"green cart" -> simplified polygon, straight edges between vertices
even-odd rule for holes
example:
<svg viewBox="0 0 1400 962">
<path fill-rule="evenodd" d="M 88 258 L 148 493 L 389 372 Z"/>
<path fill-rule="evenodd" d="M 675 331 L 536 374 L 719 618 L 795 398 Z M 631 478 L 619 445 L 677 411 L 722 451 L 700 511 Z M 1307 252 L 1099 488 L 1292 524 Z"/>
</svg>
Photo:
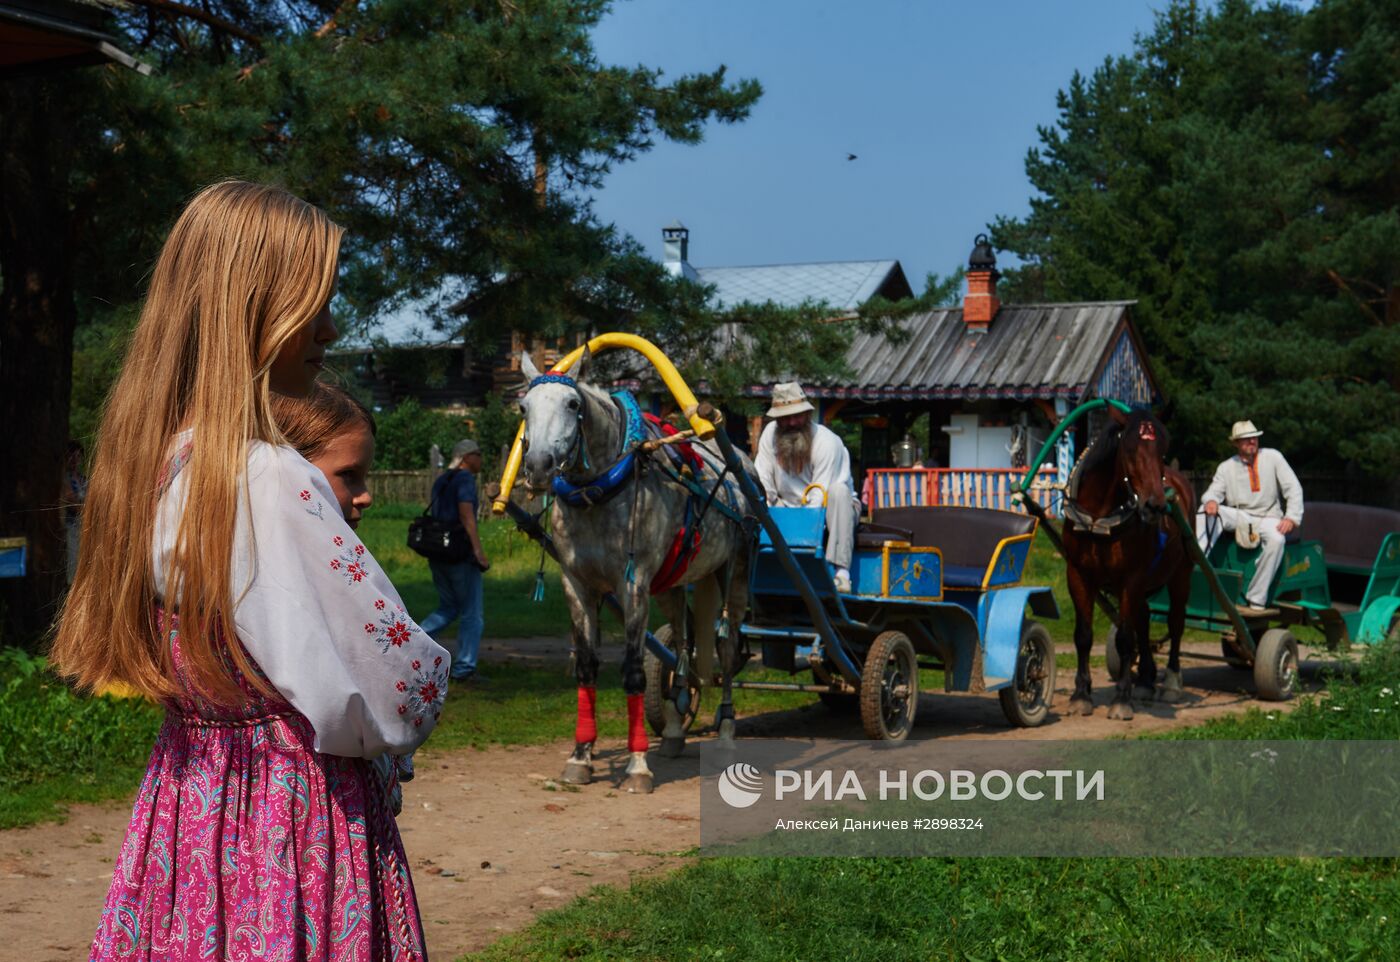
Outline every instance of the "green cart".
<svg viewBox="0 0 1400 962">
<path fill-rule="evenodd" d="M 1302 625 L 1323 633 L 1329 651 L 1352 644 L 1375 645 L 1396 631 L 1400 618 L 1400 512 L 1371 507 L 1323 502 L 1307 502 L 1299 539 L 1285 545 L 1284 557 L 1269 596 L 1267 616 L 1247 617 L 1241 607 L 1259 555 L 1258 549 L 1243 549 L 1231 537 L 1221 537 L 1207 557 L 1199 555 L 1187 608 L 1187 626 L 1221 634 L 1221 659 L 1238 668 L 1252 668 L 1259 696 L 1271 700 L 1286 700 L 1296 691 L 1298 662 L 1297 641 L 1290 629 Z M 1148 600 L 1152 620 L 1165 624 L 1169 606 L 1165 591 Z M 1173 512 L 1184 531 L 1195 531 L 1173 503 Z M 1110 645 L 1109 671 L 1117 675 L 1116 650 Z"/>
</svg>

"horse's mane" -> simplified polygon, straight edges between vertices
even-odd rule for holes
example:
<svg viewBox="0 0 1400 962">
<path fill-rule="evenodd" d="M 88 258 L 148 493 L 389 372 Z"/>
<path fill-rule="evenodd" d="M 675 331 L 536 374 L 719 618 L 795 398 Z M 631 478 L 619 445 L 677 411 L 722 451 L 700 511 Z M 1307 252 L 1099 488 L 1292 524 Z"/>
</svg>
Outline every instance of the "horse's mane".
<svg viewBox="0 0 1400 962">
<path fill-rule="evenodd" d="M 1090 473 L 1107 463 L 1111 463 L 1116 455 L 1118 442 L 1124 428 L 1110 418 L 1082 454 L 1076 466 L 1076 473 Z"/>
<path fill-rule="evenodd" d="M 584 392 L 595 400 L 611 407 L 611 394 L 605 387 L 595 384 L 590 381 L 581 381 L 577 382 L 579 389 Z"/>
</svg>

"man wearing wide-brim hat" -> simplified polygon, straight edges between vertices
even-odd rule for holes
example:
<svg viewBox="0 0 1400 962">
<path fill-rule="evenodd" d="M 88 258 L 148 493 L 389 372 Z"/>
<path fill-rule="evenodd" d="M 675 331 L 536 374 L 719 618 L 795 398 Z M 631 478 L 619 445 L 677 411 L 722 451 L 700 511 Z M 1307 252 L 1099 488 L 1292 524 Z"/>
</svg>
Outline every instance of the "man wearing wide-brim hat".
<svg viewBox="0 0 1400 962">
<path fill-rule="evenodd" d="M 849 455 L 844 443 L 834 432 L 813 420 L 814 408 L 797 382 L 783 382 L 774 386 L 767 416 L 770 420 L 760 436 L 755 466 L 770 504 L 792 506 L 819 504 L 824 494 L 827 511 L 826 559 L 834 567 L 834 580 L 838 591 L 849 592 L 851 588 L 849 572 L 859 505 L 855 495 Z"/>
<path fill-rule="evenodd" d="M 1261 553 L 1246 591 L 1247 613 L 1266 614 L 1269 589 L 1282 560 L 1286 535 L 1303 523 L 1303 492 L 1297 477 L 1279 450 L 1259 447 L 1261 432 L 1250 420 L 1234 423 L 1230 436 L 1238 454 L 1219 464 L 1213 480 L 1202 497 L 1202 510 L 1197 516 L 1197 536 L 1202 549 L 1208 552 L 1223 531 L 1234 531 L 1242 547 L 1259 547 Z"/>
</svg>

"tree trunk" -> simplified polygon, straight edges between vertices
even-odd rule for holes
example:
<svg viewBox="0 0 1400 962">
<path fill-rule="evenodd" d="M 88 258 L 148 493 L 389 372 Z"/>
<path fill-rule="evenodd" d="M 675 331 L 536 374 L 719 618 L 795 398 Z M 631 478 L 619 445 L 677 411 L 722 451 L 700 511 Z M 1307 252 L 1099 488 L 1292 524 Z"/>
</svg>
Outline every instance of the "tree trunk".
<svg viewBox="0 0 1400 962">
<path fill-rule="evenodd" d="M 63 514 L 58 507 L 67 439 L 76 313 L 68 225 L 67 187 L 72 155 L 71 127 L 57 92 L 65 85 L 65 77 L 13 79 L 0 84 L 0 536 L 26 536 L 29 548 L 27 576 L 0 580 L 0 644 L 36 647 L 52 622 L 66 582 Z"/>
</svg>

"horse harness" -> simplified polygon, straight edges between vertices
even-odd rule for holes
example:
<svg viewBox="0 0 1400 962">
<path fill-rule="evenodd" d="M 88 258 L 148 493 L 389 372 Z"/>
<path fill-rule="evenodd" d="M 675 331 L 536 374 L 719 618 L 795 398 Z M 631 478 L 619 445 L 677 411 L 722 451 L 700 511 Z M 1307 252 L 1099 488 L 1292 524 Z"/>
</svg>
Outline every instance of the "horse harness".
<svg viewBox="0 0 1400 962">
<path fill-rule="evenodd" d="M 1097 537 L 1114 537 L 1122 526 L 1140 516 L 1141 498 L 1132 488 L 1131 484 L 1126 476 L 1121 479 L 1121 484 L 1128 493 L 1127 499 L 1109 514 L 1101 518 L 1095 518 L 1078 505 L 1077 499 L 1087 457 L 1081 457 L 1074 467 L 1065 494 L 1063 513 L 1066 525 L 1084 530 L 1087 534 Z M 1164 554 L 1168 537 L 1158 524 L 1149 573 L 1155 570 Z M 1139 435 L 1145 440 L 1156 440 L 1156 433 L 1150 420 L 1139 423 Z"/>
<path fill-rule="evenodd" d="M 675 428 L 657 416 L 643 413 L 635 397 L 626 390 L 614 392 L 610 397 L 621 413 L 624 427 L 617 457 L 606 469 L 586 481 L 575 484 L 564 477 L 562 472 L 580 460 L 587 470 L 586 446 L 583 442 L 587 405 L 575 379 L 565 374 L 548 373 L 531 380 L 528 388 L 547 383 L 558 383 L 579 392 L 580 402 L 574 444 L 551 484 L 557 500 L 574 507 L 585 508 L 607 503 L 623 489 L 629 479 L 639 479 L 644 470 L 654 468 L 687 491 L 685 518 L 649 588 L 652 594 L 659 594 L 678 582 L 701 547 L 701 523 L 712 506 L 736 524 L 744 526 L 744 519 L 737 510 L 716 497 L 722 486 L 733 503 L 739 504 L 725 465 L 708 489 L 696 479 L 704 476 L 708 465 L 689 443 L 664 445 L 654 459 L 637 455 L 644 441 L 677 433 Z M 629 521 L 629 555 L 626 579 L 631 582 L 634 568 L 632 542 L 635 531 L 638 487 L 634 489 L 634 499 Z"/>
</svg>

